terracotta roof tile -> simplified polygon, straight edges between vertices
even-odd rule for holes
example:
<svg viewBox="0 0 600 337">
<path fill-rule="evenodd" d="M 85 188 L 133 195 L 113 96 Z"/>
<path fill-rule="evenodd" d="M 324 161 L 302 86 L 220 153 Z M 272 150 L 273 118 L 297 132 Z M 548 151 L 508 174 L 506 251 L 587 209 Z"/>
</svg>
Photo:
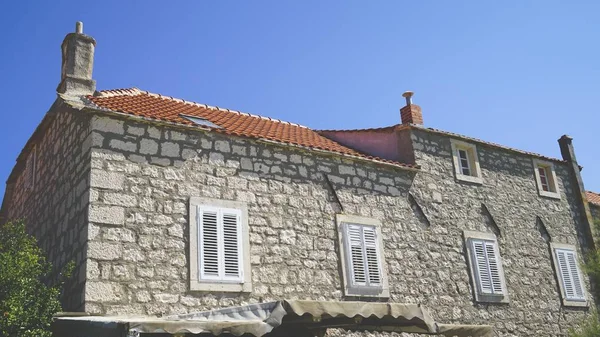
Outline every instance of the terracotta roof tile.
<svg viewBox="0 0 600 337">
<path fill-rule="evenodd" d="M 202 118 L 220 127 L 218 128 L 211 128 L 213 131 L 232 135 L 263 139 L 296 145 L 313 149 L 317 149 L 394 165 L 411 168 L 417 168 L 417 166 L 388 160 L 367 155 L 342 145 L 319 134 L 315 131 L 304 126 L 279 120 L 192 102 L 152 93 L 134 88 L 101 91 L 98 95 L 87 97 L 92 103 L 101 108 L 136 116 L 192 126 L 197 125 L 182 115 Z"/>
<path fill-rule="evenodd" d="M 586 191 L 586 195 L 589 203 L 593 204 L 597 206 L 600 206 L 600 194 L 594 192 L 588 191 Z"/>
</svg>

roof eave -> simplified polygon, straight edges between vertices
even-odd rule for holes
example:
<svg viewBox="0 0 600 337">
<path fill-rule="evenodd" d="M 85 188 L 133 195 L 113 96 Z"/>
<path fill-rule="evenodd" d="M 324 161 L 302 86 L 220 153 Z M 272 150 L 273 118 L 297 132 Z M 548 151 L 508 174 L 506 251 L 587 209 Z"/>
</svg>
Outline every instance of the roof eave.
<svg viewBox="0 0 600 337">
<path fill-rule="evenodd" d="M 203 126 L 193 125 L 189 125 L 167 121 L 155 118 L 146 117 L 117 111 L 97 106 L 90 101 L 86 105 L 82 110 L 94 113 L 100 113 L 110 115 L 115 115 L 129 119 L 140 120 L 154 124 L 167 125 L 173 127 L 189 130 L 200 130 L 204 131 L 215 132 L 248 139 L 254 139 L 262 142 L 312 151 L 335 156 L 352 159 L 365 162 L 373 163 L 415 172 L 420 172 L 420 167 L 415 165 L 411 166 L 407 164 L 387 162 L 373 158 L 368 158 L 327 150 L 290 143 L 277 141 L 265 138 L 242 135 L 235 135 L 227 133 L 220 129 Z"/>
</svg>

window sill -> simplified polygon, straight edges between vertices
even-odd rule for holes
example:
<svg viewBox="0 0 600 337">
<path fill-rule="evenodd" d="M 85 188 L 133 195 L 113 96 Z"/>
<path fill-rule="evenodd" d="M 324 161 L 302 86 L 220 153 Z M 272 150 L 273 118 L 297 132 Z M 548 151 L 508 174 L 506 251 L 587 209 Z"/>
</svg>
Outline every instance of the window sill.
<svg viewBox="0 0 600 337">
<path fill-rule="evenodd" d="M 540 190 L 538 190 L 540 196 L 555 199 L 561 199 L 560 194 L 561 193 L 556 192 L 552 192 Z"/>
<path fill-rule="evenodd" d="M 479 185 L 483 184 L 483 180 L 481 177 L 464 175 L 462 174 L 456 174 L 456 178 L 457 180 L 471 183 L 475 184 L 479 184 Z"/>
<path fill-rule="evenodd" d="M 351 288 L 346 288 L 344 292 L 344 296 L 348 297 L 359 298 L 390 298 L 389 289 L 378 288 L 362 287 L 353 287 Z"/>
<path fill-rule="evenodd" d="M 584 301 L 568 300 L 564 300 L 563 298 L 562 303 L 564 307 L 572 307 L 585 308 L 589 307 L 589 305 L 588 301 Z"/>
<path fill-rule="evenodd" d="M 508 304 L 509 302 L 509 297 L 507 296 L 490 295 L 486 295 L 478 294 L 476 297 L 476 302 L 479 303 L 493 303 Z"/>
<path fill-rule="evenodd" d="M 202 282 L 195 280 L 190 280 L 190 290 L 193 291 L 221 292 L 251 293 L 252 289 L 252 283 L 230 283 Z"/>
</svg>

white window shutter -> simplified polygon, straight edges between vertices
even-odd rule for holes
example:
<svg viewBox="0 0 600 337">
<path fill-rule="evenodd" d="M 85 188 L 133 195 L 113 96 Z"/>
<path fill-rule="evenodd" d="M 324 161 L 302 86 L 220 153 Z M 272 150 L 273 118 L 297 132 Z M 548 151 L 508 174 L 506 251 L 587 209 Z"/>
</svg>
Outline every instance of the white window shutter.
<svg viewBox="0 0 600 337">
<path fill-rule="evenodd" d="M 199 250 L 198 250 L 200 265 L 200 279 L 219 279 L 219 240 L 218 209 L 198 208 Z"/>
<path fill-rule="evenodd" d="M 488 263 L 490 274 L 490 278 L 491 282 L 492 290 L 494 294 L 503 294 L 503 281 L 500 270 L 501 267 L 499 257 L 497 244 L 496 242 L 486 241 L 485 244 Z"/>
<path fill-rule="evenodd" d="M 486 246 L 485 241 L 481 240 L 473 240 L 472 238 L 471 243 L 474 273 L 478 283 L 479 291 L 482 294 L 493 294 L 492 280 L 489 272 L 487 259 Z"/>
<path fill-rule="evenodd" d="M 224 279 L 231 280 L 242 280 L 242 273 L 241 238 L 241 213 L 236 210 L 231 210 L 225 209 L 221 211 L 222 217 L 222 227 L 223 271 Z"/>
<path fill-rule="evenodd" d="M 367 275 L 364 255 L 363 252 L 362 230 L 360 225 L 346 224 L 345 227 L 345 233 L 348 261 L 349 272 L 352 285 L 367 285 Z"/>
<path fill-rule="evenodd" d="M 380 250 L 375 228 L 370 226 L 362 226 L 363 233 L 366 261 L 368 280 L 368 284 L 371 286 L 380 286 L 382 282 L 381 277 L 381 272 L 379 252 Z"/>
<path fill-rule="evenodd" d="M 558 270 L 563 287 L 564 294 L 567 300 L 585 300 L 584 287 L 580 273 L 575 252 L 569 249 L 555 249 L 555 253 L 559 270 Z"/>
</svg>

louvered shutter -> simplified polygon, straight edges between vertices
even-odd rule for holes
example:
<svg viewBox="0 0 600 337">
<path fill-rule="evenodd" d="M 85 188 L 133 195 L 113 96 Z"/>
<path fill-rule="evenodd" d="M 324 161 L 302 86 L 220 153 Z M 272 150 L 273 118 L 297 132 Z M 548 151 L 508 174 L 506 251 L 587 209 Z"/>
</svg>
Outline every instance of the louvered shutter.
<svg viewBox="0 0 600 337">
<path fill-rule="evenodd" d="M 241 211 L 234 209 L 230 209 L 202 206 L 198 207 L 198 238 L 200 273 L 199 278 L 205 280 L 238 281 L 243 281 L 241 227 Z"/>
<path fill-rule="evenodd" d="M 493 295 L 500 295 L 504 294 L 503 278 L 502 277 L 500 261 L 496 242 L 483 240 L 471 239 L 471 254 L 474 273 L 480 294 Z"/>
<path fill-rule="evenodd" d="M 492 283 L 488 268 L 487 260 L 487 256 L 485 246 L 485 241 L 479 240 L 471 240 L 472 248 L 472 252 L 474 272 L 476 278 L 478 283 L 479 288 L 479 292 L 483 294 L 492 294 L 493 292 Z"/>
<path fill-rule="evenodd" d="M 353 285 L 367 285 L 367 275 L 364 255 L 363 252 L 362 230 L 360 225 L 346 224 L 345 228 L 346 230 L 346 243 L 350 278 Z"/>
<path fill-rule="evenodd" d="M 241 215 L 239 211 L 235 210 L 230 210 L 224 209 L 222 212 L 222 216 L 223 258 L 223 277 L 227 280 L 242 280 L 241 247 Z"/>
<path fill-rule="evenodd" d="M 218 223 L 219 213 L 217 208 L 198 208 L 199 230 L 199 243 L 200 249 L 198 249 L 200 265 L 200 279 L 219 279 L 219 228 Z"/>
<path fill-rule="evenodd" d="M 485 241 L 486 251 L 489 269 L 491 282 L 492 290 L 494 294 L 503 294 L 503 280 L 500 271 L 501 266 L 500 265 L 499 256 L 496 242 L 489 241 Z"/>
<path fill-rule="evenodd" d="M 375 227 L 356 224 L 345 224 L 345 241 L 347 260 L 347 267 L 352 286 L 357 286 L 382 287 L 382 276 L 380 260 L 380 250 Z"/>
<path fill-rule="evenodd" d="M 585 300 L 584 285 L 583 285 L 581 276 L 579 272 L 576 255 L 574 251 L 567 249 L 555 249 L 555 253 L 559 270 L 558 270 L 563 287 L 564 294 L 567 300 Z"/>
<path fill-rule="evenodd" d="M 362 229 L 363 229 L 364 251 L 365 251 L 368 280 L 368 284 L 371 286 L 381 286 L 381 275 L 379 259 L 378 253 L 379 251 L 378 246 L 378 242 L 376 234 L 376 228 L 369 226 L 363 226 Z"/>
</svg>

